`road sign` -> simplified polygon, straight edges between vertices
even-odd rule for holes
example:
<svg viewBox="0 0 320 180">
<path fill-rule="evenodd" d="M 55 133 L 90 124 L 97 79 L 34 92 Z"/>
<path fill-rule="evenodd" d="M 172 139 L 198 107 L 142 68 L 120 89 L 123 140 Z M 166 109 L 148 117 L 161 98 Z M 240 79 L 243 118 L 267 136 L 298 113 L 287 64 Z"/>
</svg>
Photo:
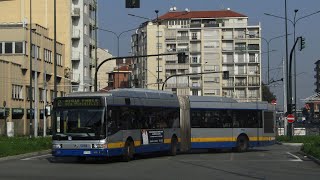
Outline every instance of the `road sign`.
<svg viewBox="0 0 320 180">
<path fill-rule="evenodd" d="M 295 120 L 295 118 L 293 114 L 288 114 L 287 119 L 288 123 L 293 123 Z"/>
<path fill-rule="evenodd" d="M 271 103 L 272 105 L 276 105 L 277 104 L 276 100 L 272 100 Z"/>
</svg>

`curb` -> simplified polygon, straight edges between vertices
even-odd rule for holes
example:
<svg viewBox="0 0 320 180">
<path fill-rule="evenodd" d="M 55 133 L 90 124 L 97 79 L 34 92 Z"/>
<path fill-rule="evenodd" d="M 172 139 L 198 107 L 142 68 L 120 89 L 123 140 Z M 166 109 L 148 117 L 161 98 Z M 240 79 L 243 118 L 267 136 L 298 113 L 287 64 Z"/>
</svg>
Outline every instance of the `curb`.
<svg viewBox="0 0 320 180">
<path fill-rule="evenodd" d="M 302 143 L 281 143 L 281 145 L 294 146 L 301 146 L 304 144 Z"/>
<path fill-rule="evenodd" d="M 298 153 L 304 156 L 306 156 L 313 161 L 319 165 L 320 165 L 320 160 L 319 159 L 314 157 L 314 156 L 307 154 L 301 151 L 298 152 Z"/>
<path fill-rule="evenodd" d="M 14 160 L 21 159 L 33 156 L 36 156 L 43 155 L 51 153 L 51 149 L 47 150 L 45 150 L 41 151 L 28 153 L 22 154 L 11 156 L 4 157 L 0 158 L 0 162 L 11 160 Z"/>
</svg>

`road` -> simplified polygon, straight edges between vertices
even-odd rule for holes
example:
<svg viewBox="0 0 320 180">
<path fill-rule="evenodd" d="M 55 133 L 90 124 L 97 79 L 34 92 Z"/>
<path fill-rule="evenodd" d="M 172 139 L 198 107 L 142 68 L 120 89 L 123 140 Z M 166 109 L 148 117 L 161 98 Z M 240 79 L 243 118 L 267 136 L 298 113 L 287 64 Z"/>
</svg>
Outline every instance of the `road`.
<svg viewBox="0 0 320 180">
<path fill-rule="evenodd" d="M 287 179 L 291 180 L 296 179 L 304 180 L 319 179 L 320 175 L 320 166 L 307 158 L 298 154 L 299 147 L 280 145 L 272 145 L 274 146 L 256 148 L 247 153 L 221 152 L 196 152 L 188 154 L 181 154 L 174 157 L 161 155 L 152 156 L 139 156 L 136 160 L 129 162 L 121 162 L 116 159 L 108 162 L 104 161 L 94 161 L 90 160 L 82 163 L 76 162 L 73 158 L 65 159 L 53 158 L 50 154 L 15 160 L 4 161 L 0 162 L 0 179 L 3 180 L 39 179 L 44 180 L 70 180 L 74 179 L 78 180 L 99 179 L 114 179 L 118 180 L 123 179 L 135 179 L 144 180 L 150 179 L 154 180 L 161 179 L 179 179 L 188 180 L 217 179 Z"/>
</svg>

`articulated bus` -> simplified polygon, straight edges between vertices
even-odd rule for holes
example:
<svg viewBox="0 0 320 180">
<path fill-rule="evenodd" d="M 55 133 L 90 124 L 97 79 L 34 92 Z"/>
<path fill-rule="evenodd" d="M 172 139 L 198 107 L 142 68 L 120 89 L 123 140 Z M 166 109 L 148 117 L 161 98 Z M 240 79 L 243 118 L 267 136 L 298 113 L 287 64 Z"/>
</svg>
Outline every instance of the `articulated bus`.
<svg viewBox="0 0 320 180">
<path fill-rule="evenodd" d="M 233 148 L 239 151 L 245 151 L 251 147 L 273 144 L 275 139 L 274 127 L 275 119 L 275 112 L 274 107 L 264 102 L 250 103 L 241 103 L 229 98 L 219 97 L 178 96 L 170 92 L 140 89 L 116 89 L 108 92 L 84 93 L 72 93 L 65 97 L 55 98 L 53 108 L 56 120 L 53 124 L 53 144 L 52 155 L 58 157 L 77 157 L 82 160 L 88 157 L 103 157 L 122 156 L 125 161 L 131 160 L 135 154 L 164 151 L 176 156 L 177 151 L 188 152 L 194 149 L 210 149 Z"/>
</svg>

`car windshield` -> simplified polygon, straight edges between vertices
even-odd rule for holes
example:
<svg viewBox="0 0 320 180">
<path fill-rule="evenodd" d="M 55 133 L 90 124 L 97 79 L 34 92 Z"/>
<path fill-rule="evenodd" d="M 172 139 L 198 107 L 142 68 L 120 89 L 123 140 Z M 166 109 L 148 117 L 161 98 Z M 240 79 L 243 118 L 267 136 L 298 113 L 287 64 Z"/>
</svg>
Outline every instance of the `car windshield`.
<svg viewBox="0 0 320 180">
<path fill-rule="evenodd" d="M 103 123 L 104 109 L 65 109 L 56 111 L 57 121 L 56 137 L 54 138 L 61 139 L 69 138 L 76 139 L 100 139 L 104 136 L 105 132 L 103 127 Z"/>
</svg>

